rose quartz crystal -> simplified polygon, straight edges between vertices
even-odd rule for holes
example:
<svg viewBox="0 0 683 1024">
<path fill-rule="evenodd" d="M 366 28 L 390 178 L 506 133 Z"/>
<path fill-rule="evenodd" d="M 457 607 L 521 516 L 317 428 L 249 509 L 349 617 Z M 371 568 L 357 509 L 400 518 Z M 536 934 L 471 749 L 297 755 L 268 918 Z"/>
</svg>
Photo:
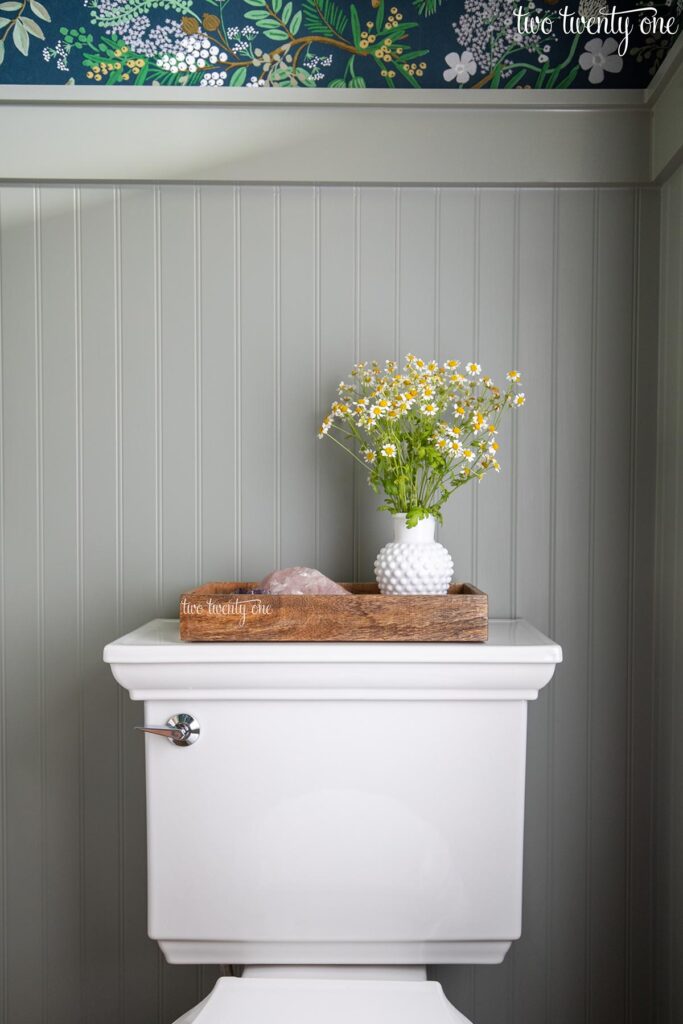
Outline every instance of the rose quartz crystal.
<svg viewBox="0 0 683 1024">
<path fill-rule="evenodd" d="M 273 571 L 264 578 L 259 585 L 259 589 L 268 594 L 277 595 L 287 594 L 292 595 L 317 594 L 328 595 L 348 595 L 348 591 L 332 580 L 322 574 L 317 570 L 306 567 L 297 566 L 285 569 Z"/>
</svg>

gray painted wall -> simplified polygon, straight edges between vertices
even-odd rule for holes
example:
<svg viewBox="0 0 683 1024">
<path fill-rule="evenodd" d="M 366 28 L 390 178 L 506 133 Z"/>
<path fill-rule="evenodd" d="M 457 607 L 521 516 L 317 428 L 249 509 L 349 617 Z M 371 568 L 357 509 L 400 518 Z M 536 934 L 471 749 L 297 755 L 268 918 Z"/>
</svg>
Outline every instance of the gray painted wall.
<svg viewBox="0 0 683 1024">
<path fill-rule="evenodd" d="M 1 1024 L 167 1024 L 202 996 L 214 970 L 168 967 L 146 935 L 143 744 L 130 730 L 142 712 L 119 692 L 100 656 L 104 643 L 157 614 L 174 614 L 179 591 L 206 578 L 255 578 L 275 565 L 311 563 L 337 578 L 369 578 L 373 556 L 389 534 L 372 495 L 339 451 L 315 439 L 315 425 L 333 397 L 333 387 L 355 359 L 407 353 L 475 355 L 494 376 L 517 364 L 525 371 L 528 406 L 506 429 L 502 476 L 455 496 L 442 531 L 460 578 L 473 580 L 490 593 L 493 615 L 524 615 L 564 645 L 566 662 L 530 712 L 524 934 L 502 966 L 434 971 L 457 1006 L 479 1024 L 648 1024 L 652 1008 L 650 788 L 652 702 L 650 671 L 659 208 L 657 190 L 286 187 L 57 187 L 0 189 L 0 352 L 2 377 L 0 539 L 3 582 L 0 598 L 2 789 L 0 1016 Z"/>
<path fill-rule="evenodd" d="M 683 287 L 683 166 L 662 188 L 661 226 L 661 257 L 662 277 L 660 315 L 658 447 L 656 546 L 656 623 L 655 676 L 657 699 L 657 755 L 654 779 L 654 796 L 656 811 L 656 910 L 655 961 L 657 968 L 658 1024 L 674 1024 L 683 1019 L 683 813 L 683 750 L 679 741 L 683 717 Z"/>
</svg>

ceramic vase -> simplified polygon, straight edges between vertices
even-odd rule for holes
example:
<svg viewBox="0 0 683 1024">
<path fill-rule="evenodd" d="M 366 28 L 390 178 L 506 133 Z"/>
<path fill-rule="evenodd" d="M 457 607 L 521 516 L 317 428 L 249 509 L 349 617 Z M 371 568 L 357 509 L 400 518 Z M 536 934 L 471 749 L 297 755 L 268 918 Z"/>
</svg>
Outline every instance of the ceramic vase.
<svg viewBox="0 0 683 1024">
<path fill-rule="evenodd" d="M 420 520 L 415 526 L 407 528 L 405 514 L 396 514 L 392 517 L 394 529 L 394 540 L 383 547 L 378 554 L 374 564 L 376 578 L 381 593 L 395 595 L 442 595 L 446 594 L 453 575 L 453 562 L 446 548 L 434 540 L 435 522 L 433 516 Z"/>
</svg>

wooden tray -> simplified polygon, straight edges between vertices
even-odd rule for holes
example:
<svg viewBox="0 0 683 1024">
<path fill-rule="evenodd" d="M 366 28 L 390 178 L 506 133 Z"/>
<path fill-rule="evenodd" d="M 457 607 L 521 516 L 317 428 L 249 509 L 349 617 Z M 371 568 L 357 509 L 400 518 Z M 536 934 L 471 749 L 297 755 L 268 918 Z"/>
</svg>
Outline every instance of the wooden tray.
<svg viewBox="0 0 683 1024">
<path fill-rule="evenodd" d="M 375 583 L 342 584 L 353 596 L 325 595 L 260 595 L 234 594 L 236 589 L 257 587 L 255 583 L 213 582 L 187 592 L 180 598 L 180 637 L 185 641 L 242 642 L 288 641 L 293 642 L 461 642 L 486 641 L 488 636 L 488 596 L 469 583 L 454 583 L 445 596 L 381 596 Z"/>
</svg>

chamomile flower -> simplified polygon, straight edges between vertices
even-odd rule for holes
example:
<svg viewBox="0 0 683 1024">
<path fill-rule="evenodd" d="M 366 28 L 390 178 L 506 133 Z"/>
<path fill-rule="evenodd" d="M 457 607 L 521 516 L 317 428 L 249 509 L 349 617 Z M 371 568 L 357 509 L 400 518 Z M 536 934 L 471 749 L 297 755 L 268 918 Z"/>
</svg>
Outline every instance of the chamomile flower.
<svg viewBox="0 0 683 1024">
<path fill-rule="evenodd" d="M 438 514 L 448 493 L 475 478 L 481 480 L 491 469 L 499 473 L 497 433 L 501 416 L 507 408 L 523 406 L 526 396 L 516 390 L 522 376 L 518 370 L 508 371 L 504 387 L 499 388 L 474 360 L 463 365 L 453 358 L 441 364 L 410 354 L 401 368 L 396 360 L 361 362 L 354 367 L 348 383 L 339 382 L 338 397 L 318 431 L 321 438 L 329 433 L 348 452 L 357 443 L 358 456 L 367 467 L 372 488 L 385 487 L 385 507 L 394 513 L 418 510 L 423 514 Z M 443 457 L 433 458 L 437 451 Z"/>
<path fill-rule="evenodd" d="M 318 432 L 318 438 L 321 439 L 328 433 L 331 426 L 332 426 L 333 420 L 332 416 L 328 415 L 322 422 L 321 426 Z"/>
</svg>

